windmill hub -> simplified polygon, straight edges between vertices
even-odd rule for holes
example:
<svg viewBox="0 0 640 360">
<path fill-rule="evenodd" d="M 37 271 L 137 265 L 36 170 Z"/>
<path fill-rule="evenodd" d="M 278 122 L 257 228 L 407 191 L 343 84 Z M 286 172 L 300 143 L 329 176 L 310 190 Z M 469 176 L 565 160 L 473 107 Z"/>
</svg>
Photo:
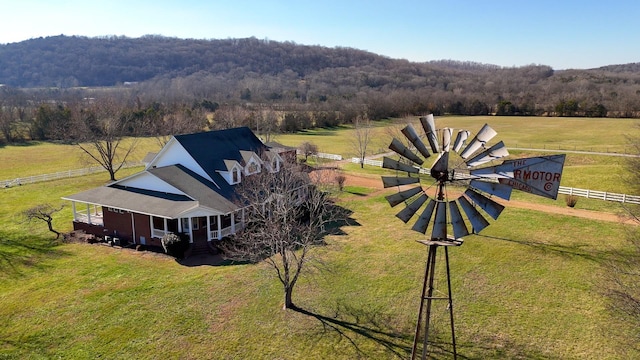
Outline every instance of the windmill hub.
<svg viewBox="0 0 640 360">
<path fill-rule="evenodd" d="M 445 182 L 450 180 L 449 172 L 445 170 L 446 171 L 439 170 L 432 168 L 430 172 L 430 175 L 439 182 Z"/>
</svg>

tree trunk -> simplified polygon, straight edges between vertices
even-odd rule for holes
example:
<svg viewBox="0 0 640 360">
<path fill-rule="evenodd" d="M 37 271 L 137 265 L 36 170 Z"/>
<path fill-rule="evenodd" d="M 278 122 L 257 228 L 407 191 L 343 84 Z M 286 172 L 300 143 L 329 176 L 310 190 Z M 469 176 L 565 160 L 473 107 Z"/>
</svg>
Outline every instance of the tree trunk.
<svg viewBox="0 0 640 360">
<path fill-rule="evenodd" d="M 53 229 L 52 222 L 50 219 L 49 221 L 47 221 L 49 231 L 55 233 L 56 235 L 56 239 L 59 239 L 61 233 Z"/>
<path fill-rule="evenodd" d="M 289 309 L 293 309 L 296 307 L 295 306 L 292 300 L 292 296 L 293 288 L 291 287 L 285 287 L 284 301 L 283 308 L 281 309 L 285 310 Z"/>
</svg>

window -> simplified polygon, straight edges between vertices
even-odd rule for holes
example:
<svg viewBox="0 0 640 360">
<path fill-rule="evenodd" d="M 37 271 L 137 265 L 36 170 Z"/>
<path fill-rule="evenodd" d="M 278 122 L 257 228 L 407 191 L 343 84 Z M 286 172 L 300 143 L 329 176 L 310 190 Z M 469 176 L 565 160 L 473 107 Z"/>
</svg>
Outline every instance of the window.
<svg viewBox="0 0 640 360">
<path fill-rule="evenodd" d="M 254 162 L 250 162 L 247 169 L 248 174 L 254 174 L 259 172 L 259 168 L 257 164 Z"/>
<path fill-rule="evenodd" d="M 240 170 L 236 168 L 234 168 L 232 172 L 232 183 L 235 184 L 236 184 L 240 182 Z"/>
</svg>

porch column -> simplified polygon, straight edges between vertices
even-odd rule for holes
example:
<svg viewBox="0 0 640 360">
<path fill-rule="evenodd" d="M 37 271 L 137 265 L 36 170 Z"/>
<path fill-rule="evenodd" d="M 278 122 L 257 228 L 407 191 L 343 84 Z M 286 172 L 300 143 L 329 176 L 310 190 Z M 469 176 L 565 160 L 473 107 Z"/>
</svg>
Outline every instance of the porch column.
<svg viewBox="0 0 640 360">
<path fill-rule="evenodd" d="M 207 215 L 206 220 L 207 218 L 206 225 L 207 241 L 210 242 L 211 242 L 211 238 L 210 223 L 210 217 L 211 216 Z"/>
<path fill-rule="evenodd" d="M 217 220 L 218 236 L 218 240 L 221 240 L 222 236 L 221 235 L 222 228 L 221 230 L 221 216 L 219 215 L 217 215 Z"/>
<path fill-rule="evenodd" d="M 90 205 L 91 204 L 87 203 L 86 211 L 87 215 L 87 220 L 88 224 L 89 224 L 93 223 L 91 222 Z"/>
<path fill-rule="evenodd" d="M 168 223 L 167 218 L 163 218 L 163 230 L 165 235 L 166 235 L 168 228 Z"/>
<path fill-rule="evenodd" d="M 134 214 L 133 212 L 130 212 L 131 216 L 131 223 L 132 235 L 132 239 L 134 244 L 137 244 L 136 239 L 135 223 Z"/>
<path fill-rule="evenodd" d="M 192 217 L 190 217 L 188 218 L 189 228 L 189 243 L 193 243 L 193 228 Z"/>
<path fill-rule="evenodd" d="M 76 205 L 75 201 L 72 201 L 72 206 L 73 220 L 76 221 L 77 221 L 77 218 Z"/>
<path fill-rule="evenodd" d="M 231 212 L 231 230 L 232 234 L 235 234 L 235 212 Z"/>
</svg>

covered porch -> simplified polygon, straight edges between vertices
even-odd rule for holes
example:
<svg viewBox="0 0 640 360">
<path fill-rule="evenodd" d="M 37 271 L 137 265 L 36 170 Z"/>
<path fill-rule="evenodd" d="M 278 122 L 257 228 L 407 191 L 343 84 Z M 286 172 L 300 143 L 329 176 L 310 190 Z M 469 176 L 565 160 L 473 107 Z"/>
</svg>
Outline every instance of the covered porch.
<svg viewBox="0 0 640 360">
<path fill-rule="evenodd" d="M 239 210 L 226 214 L 182 217 L 173 219 L 155 216 L 151 216 L 151 233 L 152 237 L 160 239 L 167 233 L 178 233 L 187 235 L 191 243 L 198 240 L 205 240 L 209 242 L 223 238 L 234 234 L 245 226 L 244 209 Z"/>
</svg>

